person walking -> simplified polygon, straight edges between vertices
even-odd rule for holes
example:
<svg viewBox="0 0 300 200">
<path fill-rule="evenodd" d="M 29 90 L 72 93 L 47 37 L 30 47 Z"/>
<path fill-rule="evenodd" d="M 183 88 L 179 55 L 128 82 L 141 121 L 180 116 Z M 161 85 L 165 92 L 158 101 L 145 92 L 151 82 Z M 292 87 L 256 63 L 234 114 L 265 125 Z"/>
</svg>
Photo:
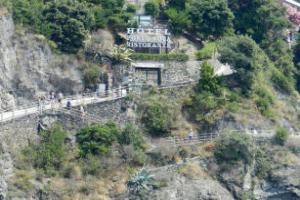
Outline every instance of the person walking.
<svg viewBox="0 0 300 200">
<path fill-rule="evenodd" d="M 72 101 L 68 100 L 66 105 L 68 110 L 71 110 L 71 102 Z"/>
<path fill-rule="evenodd" d="M 193 136 L 194 134 L 192 129 L 191 128 L 188 134 L 188 138 L 190 142 L 193 138 Z"/>
<path fill-rule="evenodd" d="M 63 98 L 63 95 L 60 91 L 58 94 L 58 102 L 61 103 Z"/>
<path fill-rule="evenodd" d="M 81 118 L 84 119 L 85 115 L 85 111 L 82 105 L 80 107 Z"/>
</svg>

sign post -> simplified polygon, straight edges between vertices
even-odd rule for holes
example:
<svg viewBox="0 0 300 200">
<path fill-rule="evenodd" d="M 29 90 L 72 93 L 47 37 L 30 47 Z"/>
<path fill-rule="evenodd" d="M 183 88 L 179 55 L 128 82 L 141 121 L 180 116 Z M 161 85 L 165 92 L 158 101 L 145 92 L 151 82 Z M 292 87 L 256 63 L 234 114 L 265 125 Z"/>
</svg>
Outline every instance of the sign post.
<svg viewBox="0 0 300 200">
<path fill-rule="evenodd" d="M 127 47 L 134 49 L 159 49 L 159 52 L 161 52 L 161 49 L 165 49 L 165 52 L 168 53 L 172 46 L 172 42 L 170 38 L 170 33 L 168 29 L 164 29 L 138 28 L 128 28 L 127 31 Z"/>
</svg>

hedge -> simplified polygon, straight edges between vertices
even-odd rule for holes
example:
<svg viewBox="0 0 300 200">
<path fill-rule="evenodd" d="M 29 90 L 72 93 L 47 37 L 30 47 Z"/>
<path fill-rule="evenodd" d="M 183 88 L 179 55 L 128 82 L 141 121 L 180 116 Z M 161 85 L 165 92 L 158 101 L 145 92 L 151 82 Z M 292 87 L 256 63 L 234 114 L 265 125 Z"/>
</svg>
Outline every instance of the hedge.
<svg viewBox="0 0 300 200">
<path fill-rule="evenodd" d="M 135 60 L 149 60 L 166 61 L 187 61 L 189 58 L 187 54 L 181 53 L 177 53 L 163 54 L 159 54 L 141 53 L 133 53 L 131 56 L 132 59 Z"/>
</svg>

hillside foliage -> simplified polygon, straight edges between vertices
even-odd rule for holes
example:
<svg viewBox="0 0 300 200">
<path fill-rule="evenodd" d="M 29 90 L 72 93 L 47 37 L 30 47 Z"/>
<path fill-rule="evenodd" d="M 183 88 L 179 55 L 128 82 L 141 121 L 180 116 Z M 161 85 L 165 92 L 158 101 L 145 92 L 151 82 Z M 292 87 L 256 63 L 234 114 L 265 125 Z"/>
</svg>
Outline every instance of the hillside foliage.
<svg viewBox="0 0 300 200">
<path fill-rule="evenodd" d="M 36 32 L 45 35 L 50 40 L 55 42 L 59 50 L 66 53 L 76 53 L 84 46 L 84 42 L 88 33 L 99 28 L 110 28 L 113 30 L 123 29 L 134 14 L 134 9 L 123 10 L 124 0 L 90 0 L 86 1 L 74 0 L 76 1 L 70 0 L 46 1 L 40 0 L 11 0 L 13 14 L 14 18 L 17 23 L 29 26 Z"/>
</svg>

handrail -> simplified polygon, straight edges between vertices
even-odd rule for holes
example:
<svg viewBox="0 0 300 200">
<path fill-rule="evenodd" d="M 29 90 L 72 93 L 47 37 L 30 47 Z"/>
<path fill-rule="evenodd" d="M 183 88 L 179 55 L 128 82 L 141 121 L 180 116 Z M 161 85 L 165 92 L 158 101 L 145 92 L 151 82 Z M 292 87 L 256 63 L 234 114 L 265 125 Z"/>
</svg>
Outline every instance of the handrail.
<svg viewBox="0 0 300 200">
<path fill-rule="evenodd" d="M 127 91 L 130 87 L 117 87 L 119 88 L 114 88 L 110 90 L 106 90 L 104 94 L 95 92 L 91 93 L 84 93 L 86 94 L 80 96 L 78 95 L 69 96 L 63 99 L 60 103 L 52 101 L 46 101 L 40 102 L 34 106 L 20 109 L 14 109 L 11 111 L 5 112 L 1 112 L 1 120 L 0 122 L 4 122 L 9 121 L 13 119 L 18 118 L 46 110 L 54 109 L 56 107 L 66 107 L 65 103 L 68 101 L 75 101 L 76 105 L 71 105 L 72 107 L 77 106 L 81 104 L 85 105 L 90 104 L 107 101 L 115 100 L 126 97 L 127 95 Z"/>
<path fill-rule="evenodd" d="M 85 93 L 67 96 L 60 102 L 66 103 L 66 101 L 82 101 L 79 103 L 85 105 L 88 104 L 92 104 L 102 102 L 105 97 L 107 99 L 104 101 L 110 101 L 115 100 L 126 97 L 128 92 L 132 90 L 132 88 L 137 87 L 134 85 L 130 86 L 114 88 L 107 90 L 103 93 L 95 92 Z M 47 100 L 41 101 L 34 101 L 31 105 L 21 106 L 16 107 L 12 110 L 8 111 L 0 112 L 0 123 L 8 121 L 25 116 L 46 110 L 55 109 L 55 107 L 66 107 L 62 103 L 58 103 L 53 100 Z M 157 89 L 166 89 L 182 87 L 182 86 L 196 82 L 196 81 L 192 80 L 188 80 L 190 81 L 185 81 L 179 82 L 173 85 L 167 86 L 161 86 Z"/>
</svg>

